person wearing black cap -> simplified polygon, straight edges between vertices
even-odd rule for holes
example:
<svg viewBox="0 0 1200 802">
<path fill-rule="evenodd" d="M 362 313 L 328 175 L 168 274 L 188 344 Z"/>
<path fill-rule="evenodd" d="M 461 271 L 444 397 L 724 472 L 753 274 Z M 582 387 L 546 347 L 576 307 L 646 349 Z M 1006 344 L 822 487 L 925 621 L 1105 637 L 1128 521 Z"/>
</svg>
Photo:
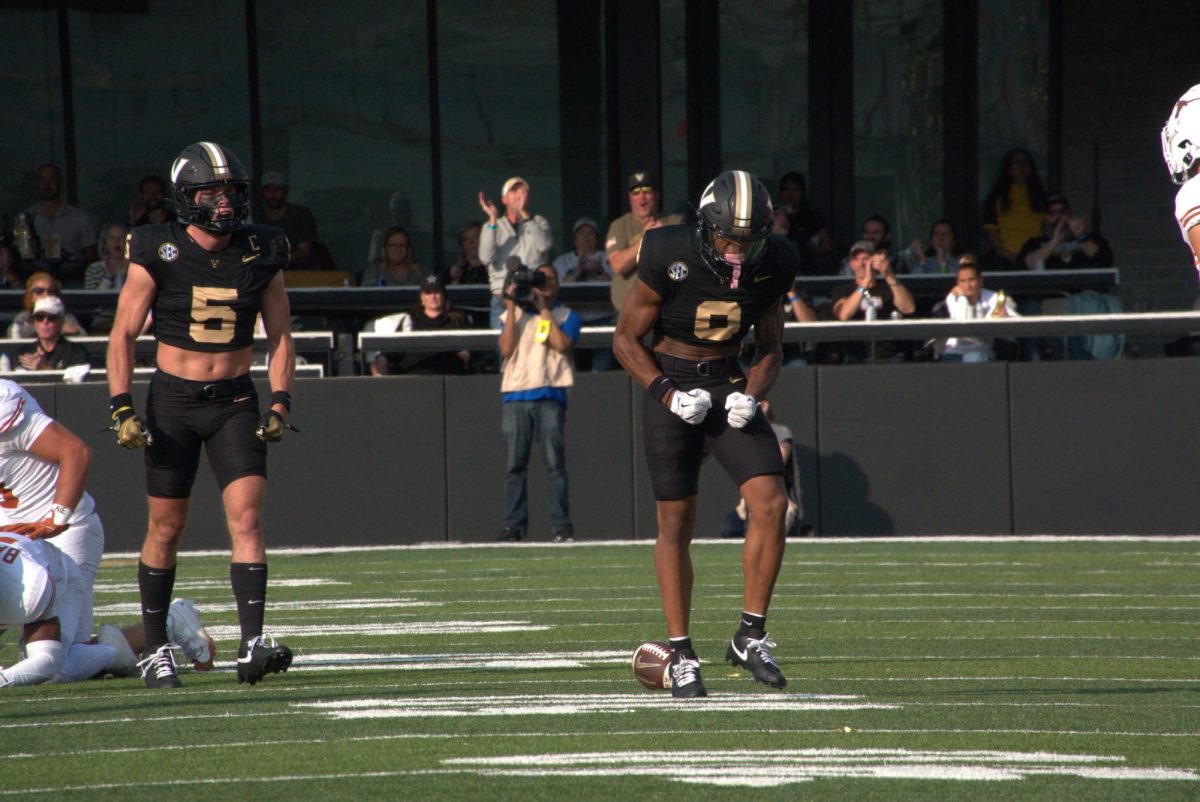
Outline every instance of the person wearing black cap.
<svg viewBox="0 0 1200 802">
<path fill-rule="evenodd" d="M 656 178 L 646 171 L 638 169 L 629 176 L 627 186 L 630 211 L 612 222 L 607 233 L 605 247 L 613 276 L 610 294 L 613 307 L 619 312 L 636 276 L 638 248 L 645 232 L 666 225 L 675 225 L 683 222 L 682 216 L 677 214 L 661 217 L 661 193 Z"/>
<path fill-rule="evenodd" d="M 379 376 L 398 374 L 426 374 L 430 375 L 449 374 L 458 375 L 467 373 L 471 353 L 467 350 L 434 352 L 422 351 L 381 353 L 373 360 L 371 368 L 372 375 Z M 419 297 L 419 306 L 411 313 L 411 331 L 428 331 L 463 328 L 462 318 L 455 312 L 448 311 L 446 290 L 444 280 L 440 275 L 433 274 L 422 280 Z"/>
<path fill-rule="evenodd" d="M 1062 269 L 1101 268 L 1113 266 L 1114 258 L 1111 248 L 1105 239 L 1097 233 L 1088 231 L 1084 219 L 1073 215 L 1069 202 L 1065 196 L 1058 194 L 1047 197 L 1042 226 L 1043 232 L 1042 237 L 1029 239 L 1022 247 L 1016 265 L 1034 271 Z"/>
<path fill-rule="evenodd" d="M 292 267 L 311 266 L 313 245 L 317 240 L 317 230 L 314 217 L 308 208 L 288 203 L 290 188 L 287 174 L 282 171 L 269 171 L 262 174 L 261 205 L 257 216 L 264 224 L 273 225 L 284 231 L 290 242 L 290 262 Z"/>
</svg>

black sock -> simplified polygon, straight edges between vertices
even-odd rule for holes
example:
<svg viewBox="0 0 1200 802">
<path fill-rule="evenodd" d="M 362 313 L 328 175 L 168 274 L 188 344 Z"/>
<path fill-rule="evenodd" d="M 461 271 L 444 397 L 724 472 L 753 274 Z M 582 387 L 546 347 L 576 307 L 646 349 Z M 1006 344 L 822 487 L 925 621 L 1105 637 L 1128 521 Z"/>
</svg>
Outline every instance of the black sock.
<svg viewBox="0 0 1200 802">
<path fill-rule="evenodd" d="M 691 659 L 695 659 L 695 655 L 690 636 L 684 636 L 679 638 L 669 638 L 669 644 L 673 654 L 678 653 Z"/>
<path fill-rule="evenodd" d="M 765 628 L 766 616 L 761 616 L 743 611 L 742 613 L 740 626 L 737 633 L 738 636 L 745 636 L 757 640 L 762 639 L 765 635 Z"/>
<path fill-rule="evenodd" d="M 138 582 L 143 622 L 145 633 L 145 652 L 151 652 L 168 642 L 167 629 L 167 619 L 176 573 L 176 566 L 164 569 L 151 568 L 139 560 L 138 567 Z"/>
<path fill-rule="evenodd" d="M 267 583 L 267 565 L 263 563 L 230 563 L 230 578 L 238 612 L 242 644 L 262 634 L 265 611 L 265 602 Z"/>
</svg>

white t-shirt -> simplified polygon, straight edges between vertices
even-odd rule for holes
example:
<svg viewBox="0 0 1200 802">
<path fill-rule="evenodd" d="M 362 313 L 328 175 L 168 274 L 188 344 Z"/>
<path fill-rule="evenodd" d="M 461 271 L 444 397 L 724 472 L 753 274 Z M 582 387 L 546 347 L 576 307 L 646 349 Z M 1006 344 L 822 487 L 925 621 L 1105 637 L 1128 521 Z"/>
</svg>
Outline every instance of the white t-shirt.
<svg viewBox="0 0 1200 802">
<path fill-rule="evenodd" d="M 946 296 L 945 303 L 950 318 L 954 320 L 963 320 L 991 317 L 997 308 L 997 292 L 987 289 L 981 289 L 981 300 L 976 304 L 971 304 L 967 296 L 950 293 Z M 952 337 L 947 338 L 944 353 L 965 355 L 974 352 L 984 352 L 991 355 L 991 338 Z M 1008 317 L 1015 317 L 1019 316 L 1012 297 L 1005 297 L 1005 307 Z"/>
<path fill-rule="evenodd" d="M 9 412 L 0 423 L 0 428 L 11 419 L 16 419 L 9 427 L 0 432 L 0 525 L 33 522 L 43 519 L 51 513 L 59 474 L 58 465 L 43 460 L 30 453 L 33 444 L 52 421 L 41 409 L 36 400 L 25 390 L 14 382 L 0 379 L 0 410 Z M 74 525 L 94 511 L 94 501 L 85 491 L 67 523 Z"/>
<path fill-rule="evenodd" d="M 1200 224 L 1200 181 L 1193 178 L 1185 183 L 1177 193 L 1175 207 L 1175 216 L 1180 229 L 1183 240 L 1191 247 L 1189 236 L 1190 229 Z M 1200 270 L 1200 255 L 1193 254 L 1195 264 Z"/>
</svg>

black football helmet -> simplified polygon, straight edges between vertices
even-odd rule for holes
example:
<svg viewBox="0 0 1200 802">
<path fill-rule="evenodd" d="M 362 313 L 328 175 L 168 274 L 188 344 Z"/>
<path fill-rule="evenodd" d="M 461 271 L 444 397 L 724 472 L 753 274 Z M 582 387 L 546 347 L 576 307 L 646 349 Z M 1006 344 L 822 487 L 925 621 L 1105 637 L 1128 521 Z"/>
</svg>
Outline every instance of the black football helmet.
<svg viewBox="0 0 1200 802">
<path fill-rule="evenodd" d="M 249 176 L 238 158 L 231 151 L 216 143 L 202 141 L 187 146 L 174 161 L 171 168 L 172 195 L 180 222 L 192 225 L 217 235 L 229 234 L 243 227 L 250 214 Z M 229 197 L 232 215 L 218 216 L 216 203 L 198 202 L 196 196 L 197 189 L 231 184 L 235 192 Z"/>
<path fill-rule="evenodd" d="M 701 254 L 710 268 L 723 278 L 732 279 L 735 287 L 740 277 L 746 275 L 755 267 L 765 251 L 768 237 L 773 229 L 773 209 L 768 191 L 752 174 L 740 170 L 730 170 L 719 174 L 703 192 L 697 209 Z M 739 261 L 729 259 L 715 246 L 717 237 L 738 242 L 745 247 Z"/>
</svg>

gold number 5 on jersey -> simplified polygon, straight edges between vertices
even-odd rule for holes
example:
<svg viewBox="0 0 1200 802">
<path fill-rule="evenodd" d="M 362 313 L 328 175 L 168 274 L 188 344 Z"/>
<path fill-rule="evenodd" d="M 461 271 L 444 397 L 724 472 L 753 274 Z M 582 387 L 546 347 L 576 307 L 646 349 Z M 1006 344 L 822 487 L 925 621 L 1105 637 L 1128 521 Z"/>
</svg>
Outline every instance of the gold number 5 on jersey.
<svg viewBox="0 0 1200 802">
<path fill-rule="evenodd" d="M 236 312 L 229 304 L 238 298 L 237 288 L 227 288 L 194 286 L 192 297 L 192 321 L 189 327 L 189 337 L 198 343 L 221 344 L 231 342 L 235 336 Z"/>
</svg>

